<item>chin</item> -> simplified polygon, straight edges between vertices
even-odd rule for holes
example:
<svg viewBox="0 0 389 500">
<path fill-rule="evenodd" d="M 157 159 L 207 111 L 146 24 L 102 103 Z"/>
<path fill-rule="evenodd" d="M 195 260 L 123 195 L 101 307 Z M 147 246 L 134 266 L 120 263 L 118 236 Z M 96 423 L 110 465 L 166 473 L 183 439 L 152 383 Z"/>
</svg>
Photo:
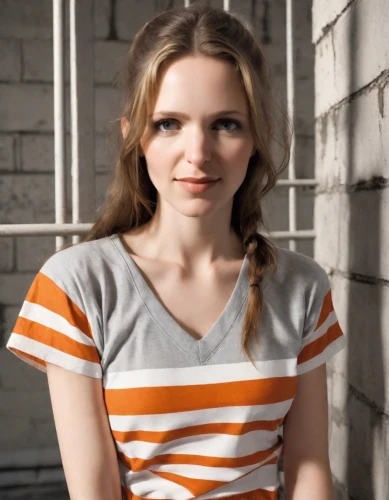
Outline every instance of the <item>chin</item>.
<svg viewBox="0 0 389 500">
<path fill-rule="evenodd" d="M 183 215 L 187 217 L 196 217 L 209 216 L 216 212 L 220 208 L 220 204 L 215 204 L 214 202 L 203 200 L 193 200 L 193 203 L 176 205 L 173 205 L 176 211 Z"/>
</svg>

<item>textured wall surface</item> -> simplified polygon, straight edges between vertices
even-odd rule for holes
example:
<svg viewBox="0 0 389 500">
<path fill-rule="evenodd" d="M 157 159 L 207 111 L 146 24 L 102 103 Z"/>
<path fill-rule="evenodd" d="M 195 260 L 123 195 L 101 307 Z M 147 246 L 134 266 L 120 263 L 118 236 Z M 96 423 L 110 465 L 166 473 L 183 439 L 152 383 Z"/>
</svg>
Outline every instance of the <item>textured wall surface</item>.
<svg viewBox="0 0 389 500">
<path fill-rule="evenodd" d="M 316 258 L 331 274 L 335 301 L 340 321 L 348 337 L 349 347 L 337 356 L 329 368 L 331 418 L 330 447 L 338 499 L 371 500 L 389 500 L 389 230 L 389 117 L 389 46 L 387 36 L 389 17 L 389 3 L 385 0 L 315 0 L 313 7 L 313 40 L 315 47 L 315 72 L 316 174 L 320 184 L 316 201 L 315 222 L 318 235 L 316 243 Z"/>
<path fill-rule="evenodd" d="M 0 224 L 54 222 L 54 174 L 52 19 L 52 0 L 0 0 L 0 33 Z M 43 262 L 54 250 L 54 237 L 0 237 L 0 488 L 17 484 L 51 483 L 63 479 L 46 379 L 44 375 L 16 359 L 4 347 L 31 281 Z M 173 6 L 185 4 L 183 0 L 94 0 L 95 57 L 95 106 L 97 207 L 101 204 L 107 184 L 114 155 L 111 151 L 107 136 L 110 121 L 117 118 L 116 95 L 111 85 L 129 44 L 140 27 L 156 12 Z M 296 111 L 296 165 L 298 177 L 312 178 L 314 170 L 314 128 L 313 47 L 311 40 L 311 1 L 300 0 L 295 12 Z M 243 13 L 252 23 L 270 66 L 275 87 L 280 99 L 285 99 L 286 56 L 285 43 L 285 0 L 231 0 L 231 7 Z M 288 194 L 284 188 L 272 194 L 266 204 L 270 230 L 287 230 Z M 299 189 L 298 212 L 298 228 L 311 230 L 313 223 L 313 189 Z M 314 251 L 312 241 L 298 242 L 298 250 L 309 255 Z M 69 63 L 66 67 L 67 95 L 67 130 L 70 131 L 69 98 Z M 67 135 L 67 184 L 70 189 L 70 139 Z M 210 4 L 222 8 L 223 0 L 212 0 Z M 27 498 L 33 499 L 31 491 Z"/>
</svg>

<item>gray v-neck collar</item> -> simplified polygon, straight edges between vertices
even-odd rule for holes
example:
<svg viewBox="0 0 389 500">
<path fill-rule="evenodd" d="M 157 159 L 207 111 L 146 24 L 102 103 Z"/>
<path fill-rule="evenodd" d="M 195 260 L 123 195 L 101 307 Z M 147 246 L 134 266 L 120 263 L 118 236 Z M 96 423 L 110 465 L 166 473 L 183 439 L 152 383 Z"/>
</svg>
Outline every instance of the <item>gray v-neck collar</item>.
<svg viewBox="0 0 389 500">
<path fill-rule="evenodd" d="M 248 294 L 249 288 L 249 282 L 247 272 L 248 262 L 247 253 L 245 256 L 233 291 L 224 309 L 210 329 L 201 339 L 196 339 L 181 327 L 162 304 L 152 290 L 143 276 L 140 269 L 125 248 L 119 236 L 116 234 L 109 237 L 122 256 L 125 262 L 142 300 L 145 305 L 148 312 L 166 335 L 177 345 L 193 358 L 197 360 L 201 363 L 205 363 L 210 356 L 215 352 L 224 338 L 229 332 L 237 317 Z"/>
</svg>

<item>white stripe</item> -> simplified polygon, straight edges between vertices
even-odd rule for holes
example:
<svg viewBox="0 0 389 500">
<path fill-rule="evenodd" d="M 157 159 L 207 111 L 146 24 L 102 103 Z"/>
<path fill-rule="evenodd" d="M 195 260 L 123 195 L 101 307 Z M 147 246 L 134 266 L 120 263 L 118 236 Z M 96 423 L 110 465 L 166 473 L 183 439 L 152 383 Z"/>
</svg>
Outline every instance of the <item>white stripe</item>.
<svg viewBox="0 0 389 500">
<path fill-rule="evenodd" d="M 257 369 L 253 367 L 251 362 L 234 363 L 180 368 L 152 369 L 146 369 L 107 373 L 104 376 L 104 387 L 107 389 L 116 389 L 148 387 L 206 385 L 220 383 L 246 381 L 278 377 L 292 376 L 296 376 L 296 358 L 285 359 L 255 362 Z"/>
<path fill-rule="evenodd" d="M 327 346 L 325 350 L 321 353 L 313 358 L 297 366 L 298 375 L 305 373 L 319 366 L 327 361 L 334 355 L 342 349 L 347 345 L 346 339 L 344 335 L 340 336 L 337 339 Z"/>
<path fill-rule="evenodd" d="M 19 315 L 20 316 L 55 330 L 65 335 L 70 338 L 86 345 L 92 346 L 94 345 L 93 340 L 86 335 L 78 328 L 72 325 L 64 318 L 62 316 L 47 309 L 38 304 L 32 303 L 25 300 Z"/>
<path fill-rule="evenodd" d="M 14 348 L 36 357 L 40 359 L 60 366 L 64 368 L 75 372 L 81 374 L 97 378 L 102 378 L 102 370 L 100 364 L 83 360 L 34 340 L 23 336 L 13 332 L 6 346 L 8 348 Z M 21 359 L 31 365 L 36 367 L 36 363 L 26 357 L 19 355 L 19 353 L 14 353 Z M 46 367 L 42 366 L 38 366 L 41 371 L 47 372 Z"/>
<path fill-rule="evenodd" d="M 155 465 L 150 466 L 149 470 L 154 471 L 172 473 L 188 478 L 204 480 L 227 482 L 235 481 L 235 480 L 252 471 L 258 467 L 264 464 L 276 456 L 280 455 L 282 448 L 282 443 L 280 443 L 279 448 L 264 460 L 255 464 L 248 466 L 236 468 L 228 467 L 213 467 L 193 465 L 181 464 Z"/>
<path fill-rule="evenodd" d="M 148 471 L 143 471 L 134 473 L 128 470 L 125 474 L 124 481 L 127 488 L 134 494 L 142 498 L 158 499 L 163 498 L 170 500 L 172 499 L 179 500 L 186 500 L 193 497 L 193 494 L 188 490 L 182 486 L 169 480 L 160 477 Z"/>
<path fill-rule="evenodd" d="M 317 330 L 312 332 L 305 336 L 303 341 L 301 344 L 301 349 L 307 345 L 314 341 L 326 333 L 328 329 L 338 321 L 337 318 L 335 311 L 333 310 L 322 324 Z"/>
<path fill-rule="evenodd" d="M 261 466 L 251 473 L 231 483 L 222 486 L 206 494 L 196 497 L 196 500 L 214 499 L 226 497 L 226 495 L 243 494 L 243 493 L 259 489 L 264 489 L 270 491 L 275 491 L 279 485 L 277 474 L 277 465 L 275 464 Z"/>
<path fill-rule="evenodd" d="M 283 418 L 292 405 L 293 398 L 282 402 L 266 405 L 226 407 L 190 411 L 186 412 L 145 415 L 140 416 L 136 415 L 127 415 L 123 416 L 109 415 L 109 419 L 112 430 L 122 432 L 139 430 L 160 432 L 188 427 L 189 426 L 223 422 L 228 423 L 235 423 L 250 422 L 260 420 L 270 421 Z"/>
<path fill-rule="evenodd" d="M 163 443 L 154 443 L 143 441 L 132 440 L 125 443 L 120 443 L 116 441 L 116 446 L 130 459 L 135 458 L 147 460 L 151 459 L 158 455 L 167 454 L 187 454 L 208 457 L 233 458 L 243 457 L 257 452 L 266 450 L 272 447 L 277 443 L 278 435 L 278 431 L 256 430 L 239 436 L 224 434 L 206 434 L 190 436 Z"/>
</svg>

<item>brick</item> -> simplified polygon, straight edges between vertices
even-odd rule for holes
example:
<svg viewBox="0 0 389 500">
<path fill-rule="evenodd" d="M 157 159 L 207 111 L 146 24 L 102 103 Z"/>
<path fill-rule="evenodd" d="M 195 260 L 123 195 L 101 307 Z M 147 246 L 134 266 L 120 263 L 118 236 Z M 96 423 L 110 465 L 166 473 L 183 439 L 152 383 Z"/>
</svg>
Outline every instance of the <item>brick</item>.
<svg viewBox="0 0 389 500">
<path fill-rule="evenodd" d="M 13 392 L 18 391 L 23 393 L 28 391 L 41 392 L 47 390 L 47 378 L 43 373 L 19 359 L 16 355 L 4 347 L 0 348 L 0 360 L 2 369 L 0 375 L 0 385 L 1 391 Z M 21 303 L 19 307 L 8 307 L 5 311 L 12 310 L 13 321 L 9 323 L 5 337 L 5 343 L 7 342 L 15 325 L 16 319 L 22 305 Z"/>
<path fill-rule="evenodd" d="M 104 173 L 99 173 L 96 177 L 96 208 L 97 208 L 101 205 L 102 205 L 105 200 L 106 192 L 109 184 L 110 178 L 110 174 Z"/>
<path fill-rule="evenodd" d="M 329 411 L 330 420 L 329 431 L 329 453 L 331 469 L 332 473 L 338 481 L 342 482 L 342 483 L 347 481 L 348 446 L 347 448 L 349 429 L 347 424 L 343 419 L 341 420 L 335 417 L 333 412 L 330 406 Z M 346 500 L 349 500 L 348 496 Z"/>
<path fill-rule="evenodd" d="M 44 391 L 2 391 L 0 395 L 2 402 L 3 411 L 0 417 L 0 448 L 4 452 L 8 450 L 13 451 L 33 448 L 38 449 L 53 447 L 58 444 L 48 391 L 47 389 Z M 46 381 L 47 377 L 41 372 L 41 378 Z M 17 359 L 17 364 L 24 363 Z M 37 369 L 30 367 L 30 372 Z"/>
<path fill-rule="evenodd" d="M 34 273 L 4 273 L 0 275 L 0 303 L 4 306 L 16 306 L 21 307 L 30 286 L 35 276 Z"/>
<path fill-rule="evenodd" d="M 125 63 L 125 57 L 130 47 L 130 43 L 117 41 L 97 41 L 95 44 L 95 82 L 99 84 L 107 84 L 111 85 L 117 73 Z"/>
<path fill-rule="evenodd" d="M 99 0 L 98 2 L 94 1 L 93 3 L 94 17 L 94 35 L 96 39 L 106 39 L 109 34 L 109 23 L 110 7 L 113 3 L 109 0 Z"/>
<path fill-rule="evenodd" d="M 4 38 L 19 38 L 23 39 L 40 38 L 52 38 L 52 4 L 51 0 L 42 0 L 38 2 L 32 2 L 28 0 L 2 0 L 1 5 L 2 14 L 0 17 L 0 32 Z"/>
<path fill-rule="evenodd" d="M 0 52 L 2 55 L 1 59 L 0 72 L 0 81 L 11 82 L 15 82 L 20 81 L 21 75 L 21 55 L 20 44 L 18 40 L 12 39 L 0 39 Z"/>
<path fill-rule="evenodd" d="M 0 170 L 10 171 L 15 168 L 15 139 L 13 135 L 7 134 L 0 134 Z"/>
<path fill-rule="evenodd" d="M 8 272 L 13 270 L 14 262 L 14 243 L 12 238 L 8 237 L 0 237 L 0 272 Z"/>
<path fill-rule="evenodd" d="M 47 85 L 25 84 L 16 84 L 12 85 L 0 84 L 0 93 L 3 97 L 0 101 L 0 126 L 1 130 L 11 131 L 30 130 L 53 131 L 53 91 L 52 86 Z"/>
<path fill-rule="evenodd" d="M 387 455 L 389 430 L 388 419 L 382 418 L 352 394 L 349 394 L 347 413 L 348 426 L 342 426 L 342 433 L 338 433 L 331 442 L 332 471 L 339 483 L 345 485 L 350 498 L 361 499 L 375 498 L 384 500 L 388 498 L 389 490 L 387 479 L 388 461 Z"/>
<path fill-rule="evenodd" d="M 34 391 L 30 390 L 18 391 L 2 391 L 2 399 L 3 403 L 0 410 L 0 417 L 7 417 L 10 419 L 21 415 L 24 413 L 27 418 L 28 414 L 26 414 L 25 408 L 29 408 L 29 412 L 31 416 L 41 417 L 50 417 L 51 413 L 50 400 L 47 388 L 47 376 L 33 367 L 27 367 L 32 371 L 38 372 L 43 383 L 39 385 L 41 386 L 39 390 L 36 386 Z M 18 364 L 23 363 L 20 359 L 19 361 L 16 356 L 10 353 L 15 359 Z"/>
<path fill-rule="evenodd" d="M 20 306 L 2 306 L 2 317 L 3 321 L 2 328 L 2 344 L 5 345 L 15 325 L 17 317 L 21 308 L 21 304 Z M 2 375 L 0 373 L 0 387 L 4 387 Z M 4 349 L 1 349 L 2 345 L 0 345 L 0 360 L 1 358 L 1 353 Z M 3 362 L 0 366 L 5 367 Z"/>
<path fill-rule="evenodd" d="M 147 22 L 149 21 L 156 11 L 155 8 L 154 2 L 145 2 L 142 0 L 117 0 L 116 9 L 116 24 L 118 39 L 123 40 L 132 40 L 141 27 Z M 162 11 L 163 6 L 161 6 Z"/>
<path fill-rule="evenodd" d="M 387 222 L 387 215 L 389 208 L 389 189 L 374 191 L 359 191 L 348 193 L 327 192 L 319 194 L 315 200 L 315 225 L 317 232 L 315 251 L 318 259 L 329 268 L 362 275 L 389 280 L 389 247 L 382 242 L 389 241 L 389 228 Z"/>
<path fill-rule="evenodd" d="M 22 42 L 23 60 L 23 81 L 28 82 L 53 82 L 53 44 L 51 40 L 43 40 L 38 39 L 34 40 L 27 40 Z M 66 45 L 65 52 L 65 67 L 66 81 L 69 82 L 69 49 Z"/>
<path fill-rule="evenodd" d="M 53 134 L 23 134 L 21 139 L 22 159 L 23 171 L 45 172 L 54 172 L 54 138 Z M 115 159 L 115 144 L 113 139 L 101 134 L 95 134 L 95 162 L 97 171 L 105 172 L 112 169 L 113 163 Z M 66 162 L 68 171 L 71 167 L 71 140 L 68 134 L 66 137 Z"/>
<path fill-rule="evenodd" d="M 23 134 L 21 139 L 22 159 L 22 167 L 24 171 L 28 172 L 32 171 L 37 172 L 54 172 L 54 136 L 51 134 Z M 114 138 L 99 134 L 95 134 L 95 163 L 97 172 L 104 172 L 111 171 L 116 157 L 116 148 Z M 69 134 L 66 137 L 66 156 L 67 170 L 70 170 L 71 160 L 71 140 Z"/>
<path fill-rule="evenodd" d="M 54 180 L 53 175 L 49 174 L 31 175 L 27 173 L 22 175 L 8 175 L 0 177 L 0 205 L 1 223 L 5 224 L 22 223 L 37 223 L 50 222 L 54 221 Z"/>
<path fill-rule="evenodd" d="M 348 344 L 346 349 L 336 357 L 336 362 L 331 365 L 332 369 L 346 378 L 349 384 L 380 409 L 388 413 L 389 407 L 389 394 L 385 385 L 386 368 L 389 364 L 389 339 L 386 334 L 389 330 L 389 311 L 386 305 L 389 299 L 389 287 L 383 286 L 371 285 L 351 280 L 335 274 L 331 279 L 334 306 L 341 326 L 347 338 Z"/>
<path fill-rule="evenodd" d="M 55 237 L 44 237 L 40 236 L 28 237 L 23 236 L 16 238 L 16 261 L 17 269 L 21 271 L 30 271 L 37 272 L 47 259 L 49 257 L 55 252 Z"/>
<path fill-rule="evenodd" d="M 95 139 L 95 156 L 96 172 L 110 172 L 113 170 L 115 162 L 117 158 L 118 153 L 116 144 L 113 137 L 109 137 L 105 135 L 96 134 Z"/>
<path fill-rule="evenodd" d="M 319 37 L 321 37 L 323 33 L 323 29 L 329 24 L 333 22 L 341 13 L 346 7 L 350 0 L 327 0 L 325 3 L 321 0 L 313 0 L 312 11 L 312 40 L 313 42 L 317 41 Z"/>
<path fill-rule="evenodd" d="M 21 138 L 22 164 L 23 171 L 29 171 L 50 172 L 54 171 L 54 134 L 24 134 Z M 66 149 L 68 154 L 70 147 Z"/>
<path fill-rule="evenodd" d="M 320 116 L 331 107 L 346 97 L 367 85 L 379 76 L 383 71 L 389 67 L 389 52 L 385 43 L 381 42 L 386 38 L 386 32 L 389 19 L 389 3 L 385 0 L 375 0 L 371 2 L 361 1 L 354 2 L 331 30 L 316 47 L 315 72 L 315 81 L 320 83 L 316 88 L 316 100 L 315 109 L 316 117 Z M 358 28 L 358 36 L 356 36 L 356 24 Z"/>
<path fill-rule="evenodd" d="M 375 89 L 340 107 L 319 118 L 316 123 L 316 170 L 319 183 L 325 188 L 342 184 L 349 184 L 353 185 L 359 182 L 369 180 L 373 177 L 389 178 L 389 144 L 387 140 L 389 132 L 389 114 L 380 112 L 381 102 L 384 109 L 389 109 L 389 86 L 382 90 Z"/>
<path fill-rule="evenodd" d="M 42 82 L 53 83 L 53 49 L 51 40 L 28 40 L 23 43 L 23 80 L 26 82 Z M 124 62 L 124 57 L 130 46 L 130 42 L 109 41 L 97 40 L 94 48 L 95 54 L 94 68 L 95 74 L 95 82 L 98 84 L 112 84 L 116 74 Z M 65 50 L 65 81 L 69 84 L 70 80 L 69 57 L 69 47 L 67 46 Z"/>
<path fill-rule="evenodd" d="M 97 87 L 95 94 L 95 131 L 101 134 L 106 134 L 110 129 L 112 120 L 118 120 L 120 115 L 119 101 L 117 92 L 111 88 L 105 87 Z"/>
</svg>

